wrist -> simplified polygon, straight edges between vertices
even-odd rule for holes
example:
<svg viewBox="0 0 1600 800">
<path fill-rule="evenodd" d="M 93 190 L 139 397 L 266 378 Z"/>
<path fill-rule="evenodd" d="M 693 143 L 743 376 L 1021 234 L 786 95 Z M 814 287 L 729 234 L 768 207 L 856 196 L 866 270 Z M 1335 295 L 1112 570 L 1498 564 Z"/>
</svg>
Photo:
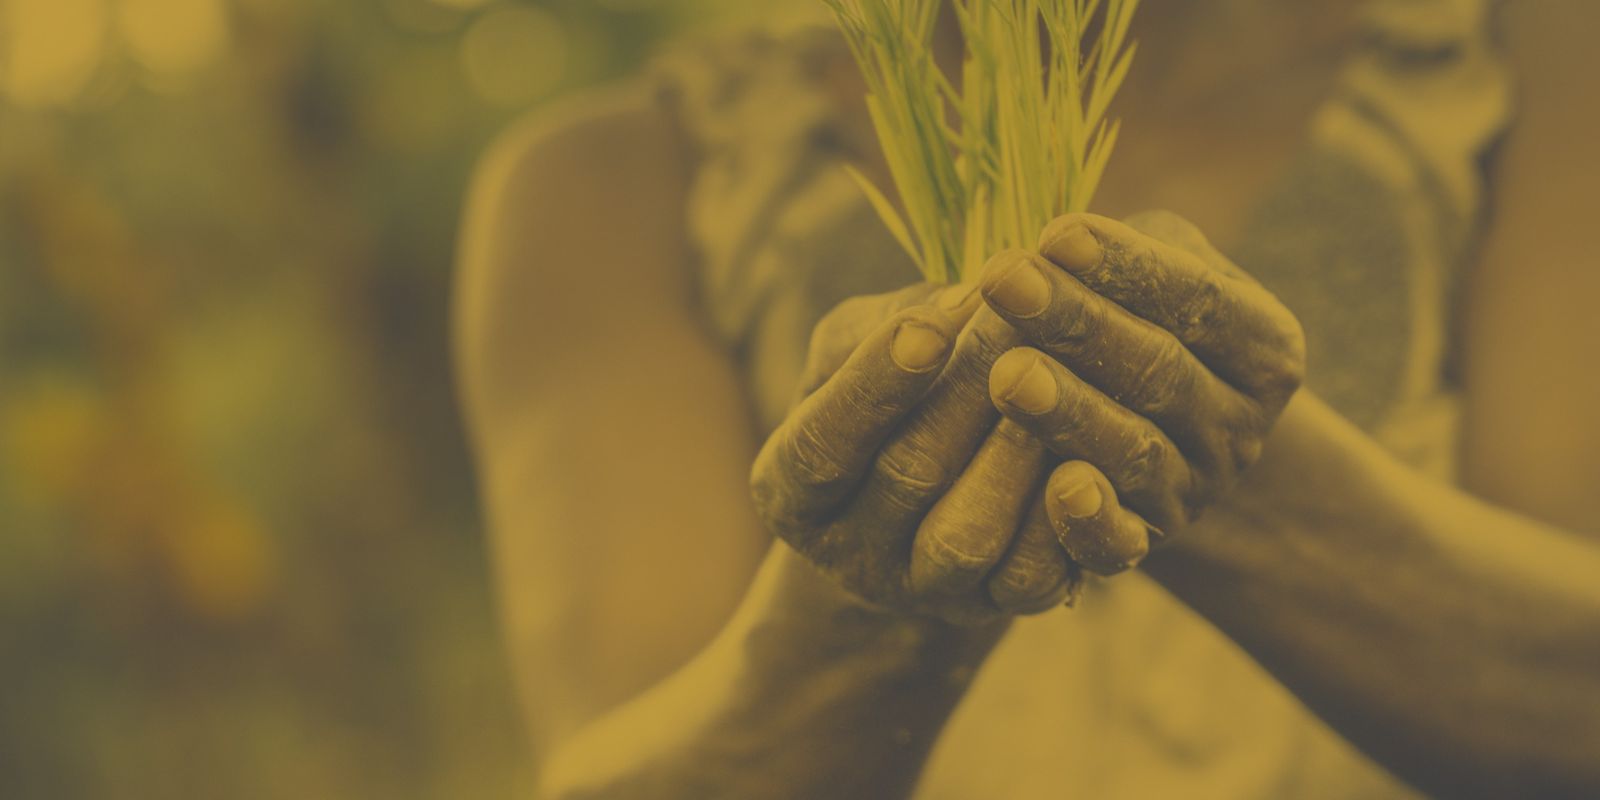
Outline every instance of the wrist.
<svg viewBox="0 0 1600 800">
<path fill-rule="evenodd" d="M 785 544 L 776 543 L 763 564 L 741 608 L 713 649 L 707 663 L 721 664 L 727 685 L 713 722 L 696 739 L 694 762 L 755 769 L 755 784 L 784 787 L 779 796 L 894 797 L 907 796 L 944 725 L 986 657 L 1008 626 L 1004 623 L 968 628 L 929 619 L 898 615 L 868 605 L 833 584 Z"/>
<path fill-rule="evenodd" d="M 1240 482 L 1193 526 L 1145 564 L 1152 575 L 1175 591 L 1204 573 L 1209 580 L 1272 579 L 1283 564 L 1314 557 L 1328 547 L 1331 539 L 1355 530 L 1387 529 L 1405 521 L 1404 505 L 1399 499 L 1419 491 L 1417 475 L 1383 451 L 1370 437 L 1308 391 L 1300 391 L 1288 405 L 1266 443 L 1261 459 L 1241 476 Z"/>
<path fill-rule="evenodd" d="M 825 576 L 783 542 L 775 542 L 732 626 L 743 639 L 747 656 L 765 663 L 794 657 L 793 651 L 801 649 L 814 656 L 852 662 L 858 666 L 890 674 L 921 672 L 941 668 L 976 668 L 1009 626 L 1009 619 L 969 626 L 893 611 L 862 600 Z"/>
</svg>

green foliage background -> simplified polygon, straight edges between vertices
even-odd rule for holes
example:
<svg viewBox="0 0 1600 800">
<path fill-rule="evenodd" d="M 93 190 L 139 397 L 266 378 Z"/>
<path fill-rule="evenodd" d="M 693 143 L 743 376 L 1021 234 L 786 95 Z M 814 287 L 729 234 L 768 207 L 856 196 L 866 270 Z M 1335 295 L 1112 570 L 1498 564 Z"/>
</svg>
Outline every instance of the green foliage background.
<svg viewBox="0 0 1600 800">
<path fill-rule="evenodd" d="M 718 15 L 733 2 L 626 0 L 0 0 L 0 795 L 9 798 L 470 798 L 525 796 L 532 781 L 495 623 L 482 532 L 453 397 L 446 331 L 449 278 L 460 204 L 474 157 L 510 118 L 563 92 L 629 72 L 667 36 Z M 220 13 L 222 41 L 188 38 L 138 19 L 196 20 L 197 9 Z"/>
</svg>

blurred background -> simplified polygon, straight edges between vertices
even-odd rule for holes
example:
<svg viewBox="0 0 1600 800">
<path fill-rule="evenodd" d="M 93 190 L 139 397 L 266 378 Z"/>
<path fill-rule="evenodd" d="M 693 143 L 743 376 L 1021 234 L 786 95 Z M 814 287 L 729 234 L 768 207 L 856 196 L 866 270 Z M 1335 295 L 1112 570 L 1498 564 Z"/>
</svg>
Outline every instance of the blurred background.
<svg viewBox="0 0 1600 800">
<path fill-rule="evenodd" d="M 674 35 L 772 6 L 719 0 L 0 0 L 0 798 L 485 798 L 524 795 L 532 782 L 496 627 L 482 531 L 454 402 L 446 332 L 450 274 L 460 202 L 477 152 L 511 118 L 568 91 L 626 75 Z"/>
</svg>

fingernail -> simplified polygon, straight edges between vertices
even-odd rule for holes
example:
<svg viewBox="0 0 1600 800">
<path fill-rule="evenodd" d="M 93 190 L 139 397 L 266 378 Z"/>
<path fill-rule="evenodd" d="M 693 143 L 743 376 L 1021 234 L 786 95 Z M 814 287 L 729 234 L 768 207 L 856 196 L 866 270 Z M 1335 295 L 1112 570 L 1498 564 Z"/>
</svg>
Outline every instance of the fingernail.
<svg viewBox="0 0 1600 800">
<path fill-rule="evenodd" d="M 1054 409 L 1058 401 L 1058 387 L 1055 380 L 1041 361 L 1036 356 L 1032 363 L 1014 384 L 1006 397 L 1007 403 L 1029 414 L 1042 414 Z"/>
<path fill-rule="evenodd" d="M 1071 226 L 1065 231 L 1044 244 L 1041 248 L 1041 253 L 1047 258 L 1067 271 L 1077 274 L 1085 273 L 1099 266 L 1103 259 L 1103 250 L 1098 240 L 1087 227 L 1079 223 Z"/>
<path fill-rule="evenodd" d="M 1081 477 L 1081 483 L 1063 488 L 1057 495 L 1058 508 L 1070 517 L 1079 519 L 1091 517 L 1098 513 L 1103 503 L 1102 494 L 1098 486 L 1091 476 L 1085 475 Z"/>
<path fill-rule="evenodd" d="M 952 313 L 961 310 L 976 293 L 976 285 L 959 284 L 947 287 L 942 291 L 936 301 L 935 305 L 942 310 Z"/>
<path fill-rule="evenodd" d="M 937 331 L 926 325 L 914 322 L 905 322 L 900 325 L 895 334 L 891 346 L 891 358 L 901 368 L 910 372 L 921 372 L 930 369 L 941 361 L 948 347 L 948 340 Z"/>
<path fill-rule="evenodd" d="M 1032 261 L 1019 257 L 987 287 L 986 296 L 1003 310 L 1018 318 L 1030 318 L 1043 312 L 1048 304 L 1050 296 L 1049 284 Z"/>
</svg>

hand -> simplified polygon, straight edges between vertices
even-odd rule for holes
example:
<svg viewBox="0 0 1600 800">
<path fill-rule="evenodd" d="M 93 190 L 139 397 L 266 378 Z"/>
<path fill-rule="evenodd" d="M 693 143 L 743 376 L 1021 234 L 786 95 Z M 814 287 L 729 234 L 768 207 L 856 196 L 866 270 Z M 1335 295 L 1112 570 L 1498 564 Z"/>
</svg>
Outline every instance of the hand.
<svg viewBox="0 0 1600 800">
<path fill-rule="evenodd" d="M 1297 320 L 1276 298 L 1215 250 L 1193 225 L 1171 214 L 1151 213 L 1123 222 L 1086 214 L 1067 215 L 1052 222 L 1043 233 L 1038 253 L 1015 251 L 1000 254 L 987 264 L 980 286 L 989 305 L 1033 346 L 1013 349 L 995 363 L 989 384 L 993 401 L 1006 417 L 1034 434 L 1059 457 L 1086 461 L 1056 470 L 1045 491 L 1047 509 L 1065 549 L 1081 566 L 1106 575 L 1131 567 L 1164 538 L 1178 532 L 1235 482 L 1240 472 L 1258 458 L 1269 429 L 1300 384 L 1304 373 L 1304 337 Z"/>
<path fill-rule="evenodd" d="M 800 401 L 765 443 L 753 466 L 752 487 L 756 508 L 771 530 L 813 565 L 860 598 L 886 609 L 964 623 L 981 623 L 1009 615 L 1041 612 L 1061 603 L 1076 584 L 1077 572 L 1056 540 L 1038 492 L 1047 454 L 1043 444 L 1017 423 L 1002 419 L 987 395 L 989 371 L 996 358 L 1022 342 L 1013 329 L 982 304 L 973 288 L 918 285 L 892 294 L 849 300 L 825 317 L 815 330 Z"/>
</svg>

